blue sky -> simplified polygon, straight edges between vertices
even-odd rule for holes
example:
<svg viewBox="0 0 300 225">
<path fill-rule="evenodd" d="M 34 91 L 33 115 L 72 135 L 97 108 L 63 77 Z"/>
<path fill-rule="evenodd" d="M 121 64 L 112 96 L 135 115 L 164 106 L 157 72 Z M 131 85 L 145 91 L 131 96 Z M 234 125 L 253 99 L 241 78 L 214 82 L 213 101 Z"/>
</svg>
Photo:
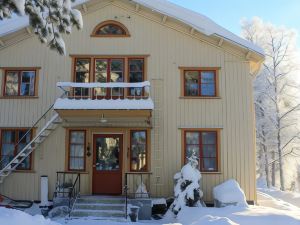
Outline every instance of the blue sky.
<svg viewBox="0 0 300 225">
<path fill-rule="evenodd" d="M 168 0 L 185 7 L 201 13 L 207 16 L 213 20 L 220 25 L 235 33 L 239 35 L 240 33 L 240 22 L 241 18 L 247 18 L 249 19 L 255 16 L 261 17 L 264 20 L 272 23 L 278 25 L 283 25 L 287 27 L 296 29 L 298 32 L 298 46 L 300 49 L 300 0 Z"/>
</svg>

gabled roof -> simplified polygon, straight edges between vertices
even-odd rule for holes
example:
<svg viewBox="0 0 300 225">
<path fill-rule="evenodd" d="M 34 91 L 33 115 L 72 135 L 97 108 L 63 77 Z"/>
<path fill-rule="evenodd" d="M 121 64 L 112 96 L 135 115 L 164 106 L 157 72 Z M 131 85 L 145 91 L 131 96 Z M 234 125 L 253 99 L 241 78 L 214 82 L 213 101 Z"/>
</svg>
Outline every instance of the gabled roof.
<svg viewBox="0 0 300 225">
<path fill-rule="evenodd" d="M 190 26 L 196 30 L 208 36 L 217 36 L 234 44 L 238 45 L 251 51 L 253 51 L 261 55 L 265 55 L 263 49 L 252 43 L 236 35 L 224 28 L 217 24 L 213 21 L 207 17 L 199 13 L 185 8 L 165 0 L 127 0 L 139 4 L 154 11 L 155 11 L 182 22 Z M 29 22 L 27 17 L 22 17 L 14 16 L 13 18 L 1 21 L 0 22 L 0 37 L 10 34 L 28 26 Z M 76 0 L 75 6 L 80 5 L 91 0 Z"/>
</svg>

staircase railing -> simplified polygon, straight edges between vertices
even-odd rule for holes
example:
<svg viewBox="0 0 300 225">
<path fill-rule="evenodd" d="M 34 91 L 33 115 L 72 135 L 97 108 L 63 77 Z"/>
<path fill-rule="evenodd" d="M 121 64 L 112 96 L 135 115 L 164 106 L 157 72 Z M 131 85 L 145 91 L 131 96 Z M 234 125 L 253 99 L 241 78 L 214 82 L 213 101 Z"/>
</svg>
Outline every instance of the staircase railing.
<svg viewBox="0 0 300 225">
<path fill-rule="evenodd" d="M 124 188 L 125 202 L 125 217 L 127 220 L 128 212 L 128 200 L 130 199 L 145 198 L 150 198 L 151 189 L 150 181 L 152 173 L 153 172 L 125 172 L 125 184 Z M 137 190 L 140 185 L 141 185 L 144 184 L 146 189 L 146 191 L 141 189 Z"/>
<path fill-rule="evenodd" d="M 80 173 L 72 172 L 66 172 L 62 171 L 64 172 L 57 172 L 56 191 L 55 189 L 54 195 L 55 199 L 60 197 L 64 198 L 68 198 L 69 212 L 69 218 L 73 208 L 73 207 L 77 199 L 80 195 Z"/>
<path fill-rule="evenodd" d="M 33 132 L 36 128 L 36 127 L 40 127 L 41 129 L 30 142 L 26 143 L 25 147 L 22 147 L 19 152 L 15 155 L 2 156 L 0 162 L 0 174 L 1 178 L 3 178 L 7 176 L 21 164 L 31 153 L 36 147 L 35 145 L 38 143 L 38 139 L 43 135 L 45 135 L 45 131 L 50 130 L 50 125 L 56 121 L 59 117 L 53 110 L 54 103 L 37 119 L 37 120 L 25 133 L 22 137 L 19 138 L 18 142 L 14 145 L 14 149 L 16 149 L 22 144 L 24 144 L 24 140 L 26 140 L 26 137 Z M 60 96 L 63 97 L 67 94 L 66 93 L 62 93 L 64 94 Z M 42 123 L 44 120 L 44 124 Z"/>
</svg>

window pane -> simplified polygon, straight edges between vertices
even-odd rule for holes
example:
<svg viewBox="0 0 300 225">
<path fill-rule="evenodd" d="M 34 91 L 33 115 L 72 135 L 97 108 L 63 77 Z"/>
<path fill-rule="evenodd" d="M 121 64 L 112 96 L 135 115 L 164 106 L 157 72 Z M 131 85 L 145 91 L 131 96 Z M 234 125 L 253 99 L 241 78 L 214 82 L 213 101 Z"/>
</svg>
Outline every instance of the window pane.
<svg viewBox="0 0 300 225">
<path fill-rule="evenodd" d="M 111 62 L 111 71 L 123 71 L 123 60 L 121 59 L 112 59 Z"/>
<path fill-rule="evenodd" d="M 214 159 L 209 158 L 205 158 L 202 160 L 203 164 L 203 170 L 206 171 L 216 171 L 217 169 L 216 164 L 217 166 L 216 159 L 212 158 Z"/>
<path fill-rule="evenodd" d="M 84 144 L 84 142 L 85 132 L 81 131 L 72 131 L 71 134 L 71 143 Z"/>
<path fill-rule="evenodd" d="M 199 132 L 186 132 L 186 144 L 199 144 Z"/>
<path fill-rule="evenodd" d="M 19 72 L 7 72 L 6 76 L 5 91 L 5 95 L 13 96 L 18 95 L 19 78 L 18 73 Z"/>
<path fill-rule="evenodd" d="M 35 76 L 35 72 L 33 71 L 24 71 L 22 72 L 21 89 L 21 95 L 26 96 L 33 96 L 34 94 Z"/>
<path fill-rule="evenodd" d="M 18 139 L 21 140 L 21 143 L 29 143 L 31 138 L 31 134 L 30 132 L 25 136 L 27 137 L 24 137 L 27 131 L 28 130 L 21 130 L 23 131 L 19 131 L 18 134 Z"/>
<path fill-rule="evenodd" d="M 77 157 L 84 157 L 84 145 L 71 145 L 70 148 L 70 154 L 71 158 L 72 156 Z"/>
<path fill-rule="evenodd" d="M 14 149 L 15 145 L 13 144 L 2 144 L 2 148 L 1 151 L 2 155 L 9 155 L 13 156 L 14 154 Z"/>
<path fill-rule="evenodd" d="M 70 170 L 83 170 L 84 168 L 84 158 L 75 158 L 71 157 L 70 160 Z"/>
<path fill-rule="evenodd" d="M 120 168 L 120 138 L 116 137 L 100 137 L 96 139 L 96 170 L 101 171 L 106 171 L 119 170 Z"/>
<path fill-rule="evenodd" d="M 82 83 L 87 83 L 89 82 L 90 66 L 90 60 L 88 59 L 76 59 L 75 72 L 75 82 Z M 86 88 L 75 88 L 75 95 L 78 96 L 87 96 L 88 94 L 88 89 Z"/>
<path fill-rule="evenodd" d="M 205 71 L 201 72 L 201 83 L 215 83 L 215 75 L 214 71 Z"/>
<path fill-rule="evenodd" d="M 216 136 L 217 136 L 216 132 L 204 132 L 200 133 L 202 134 L 202 143 L 205 144 L 216 144 Z"/>
<path fill-rule="evenodd" d="M 120 26 L 113 24 L 110 24 L 106 25 L 100 28 L 96 33 L 96 34 L 101 35 L 125 35 L 126 33 Z"/>
<path fill-rule="evenodd" d="M 129 62 L 129 68 L 130 72 L 142 72 L 144 67 L 144 60 L 142 59 L 130 59 Z"/>
<path fill-rule="evenodd" d="M 192 156 L 193 154 L 194 152 L 195 154 L 197 157 L 197 158 L 201 157 L 199 155 L 199 145 L 187 145 L 186 148 L 186 159 Z"/>
<path fill-rule="evenodd" d="M 16 140 L 16 132 L 14 131 L 3 131 L 2 134 L 2 139 L 3 137 L 2 143 L 14 143 Z"/>
<path fill-rule="evenodd" d="M 199 81 L 198 83 L 199 77 L 199 72 L 197 71 L 189 71 L 185 72 L 185 78 L 184 76 L 185 82 L 185 95 L 188 96 L 197 96 L 199 92 L 198 93 L 199 87 Z"/>
<path fill-rule="evenodd" d="M 140 171 L 148 169 L 146 167 L 147 156 L 146 147 L 147 143 L 146 142 L 147 138 L 146 135 L 146 131 L 133 131 L 135 132 L 131 132 L 131 170 L 136 171 Z"/>
<path fill-rule="evenodd" d="M 202 150 L 203 148 L 203 153 L 202 151 L 203 157 L 216 157 L 216 145 L 203 145 Z"/>
<path fill-rule="evenodd" d="M 215 96 L 215 84 L 201 84 L 201 95 L 204 96 Z"/>
</svg>

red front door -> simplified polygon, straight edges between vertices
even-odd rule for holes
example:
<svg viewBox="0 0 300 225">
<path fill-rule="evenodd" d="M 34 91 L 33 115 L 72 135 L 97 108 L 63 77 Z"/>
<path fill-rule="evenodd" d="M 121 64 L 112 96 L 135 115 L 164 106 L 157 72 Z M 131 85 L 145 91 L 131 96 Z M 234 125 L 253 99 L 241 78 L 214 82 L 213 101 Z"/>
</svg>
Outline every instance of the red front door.
<svg viewBox="0 0 300 225">
<path fill-rule="evenodd" d="M 120 134 L 95 134 L 93 137 L 94 146 L 93 163 L 93 194 L 108 194 L 117 195 L 122 194 L 122 158 L 123 136 Z"/>
</svg>

